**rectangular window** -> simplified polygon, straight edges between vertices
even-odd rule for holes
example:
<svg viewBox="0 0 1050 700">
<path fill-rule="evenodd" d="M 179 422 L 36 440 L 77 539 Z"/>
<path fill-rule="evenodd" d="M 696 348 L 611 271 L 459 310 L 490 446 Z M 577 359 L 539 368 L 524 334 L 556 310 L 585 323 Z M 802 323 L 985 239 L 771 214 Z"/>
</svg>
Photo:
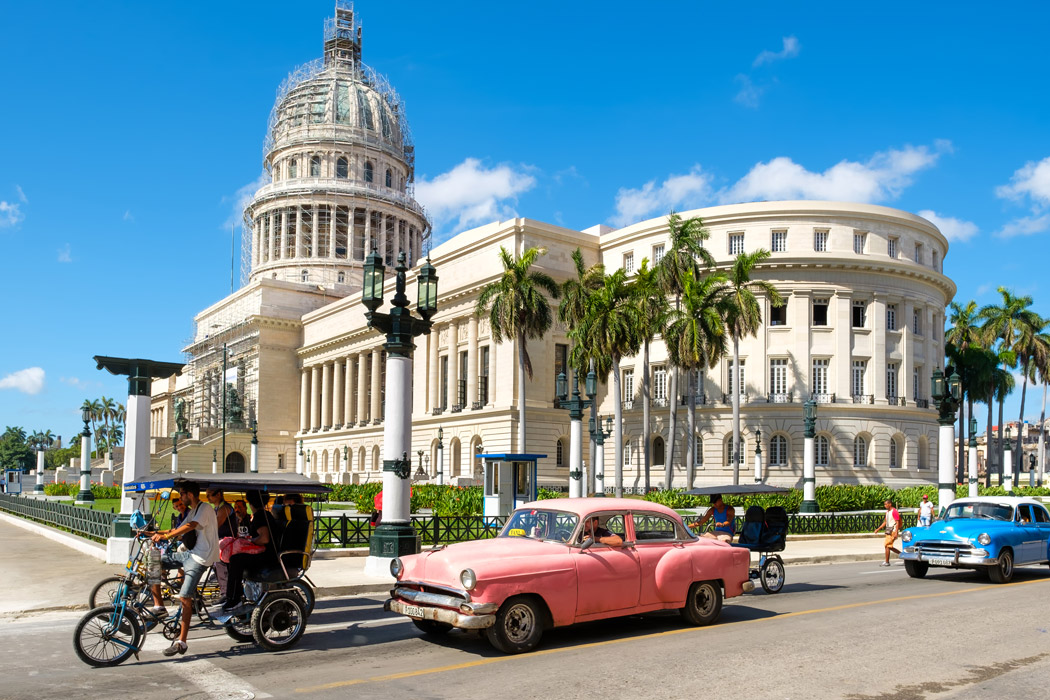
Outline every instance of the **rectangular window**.
<svg viewBox="0 0 1050 700">
<path fill-rule="evenodd" d="M 666 388 L 666 369 L 662 366 L 656 366 L 653 370 L 653 399 L 657 401 L 665 401 L 667 397 Z"/>
<path fill-rule="evenodd" d="M 658 264 L 663 257 L 665 253 L 665 246 L 662 244 L 653 246 L 652 253 L 653 265 Z"/>
<path fill-rule="evenodd" d="M 623 449 L 623 462 L 624 466 L 631 466 L 633 463 L 634 445 L 632 440 L 629 439 L 624 442 Z"/>
<path fill-rule="evenodd" d="M 915 400 L 920 400 L 923 396 L 923 392 L 921 391 L 922 385 L 920 380 L 922 367 L 917 365 L 913 370 L 913 388 L 912 393 Z"/>
<path fill-rule="evenodd" d="M 448 390 L 449 374 L 448 355 L 440 357 L 440 407 L 443 411 L 448 409 Z"/>
<path fill-rule="evenodd" d="M 787 393 L 788 379 L 788 362 L 786 358 L 770 359 L 770 393 L 783 395 Z"/>
<path fill-rule="evenodd" d="M 349 207 L 340 206 L 336 208 L 335 217 L 335 229 L 336 233 L 335 242 L 336 247 L 335 252 L 336 257 L 344 260 L 348 259 L 349 223 Z"/>
<path fill-rule="evenodd" d="M 366 229 L 367 211 L 361 207 L 354 210 L 353 236 L 353 255 L 354 259 L 360 261 L 365 259 L 366 252 Z"/>
<path fill-rule="evenodd" d="M 825 298 L 815 298 L 813 301 L 813 313 L 812 326 L 828 326 L 828 313 L 829 299 Z"/>
<path fill-rule="evenodd" d="M 773 230 L 771 238 L 771 252 L 786 252 L 787 248 L 787 230 Z"/>
<path fill-rule="evenodd" d="M 867 361 L 863 360 L 854 360 L 852 363 L 852 395 L 855 397 L 867 395 L 866 388 L 866 373 Z"/>
<path fill-rule="evenodd" d="M 864 254 L 866 249 L 866 233 L 854 233 L 854 252 L 859 255 Z"/>
<path fill-rule="evenodd" d="M 922 336 L 923 332 L 922 313 L 920 309 L 913 309 L 913 333 L 918 336 Z"/>
<path fill-rule="evenodd" d="M 887 304 L 886 321 L 887 331 L 897 331 L 897 304 Z"/>
<path fill-rule="evenodd" d="M 563 444 L 562 440 L 558 440 L 556 444 L 556 466 L 564 466 L 563 455 Z"/>
<path fill-rule="evenodd" d="M 457 397 L 457 404 L 461 407 L 465 407 L 467 402 L 467 380 L 469 365 L 469 357 L 467 351 L 461 351 L 459 355 L 459 373 Z"/>
<path fill-rule="evenodd" d="M 937 250 L 931 251 L 932 259 L 932 266 L 935 271 L 940 271 L 939 254 Z"/>
<path fill-rule="evenodd" d="M 694 466 L 698 467 L 703 465 L 703 438 L 699 435 L 695 435 L 693 455 L 694 457 Z"/>
<path fill-rule="evenodd" d="M 634 379 L 634 370 L 623 370 L 622 381 L 623 401 L 633 401 L 634 389 L 633 383 Z"/>
<path fill-rule="evenodd" d="M 284 453 L 278 453 L 277 457 L 278 459 L 278 464 L 277 469 L 281 471 L 284 467 Z"/>
<path fill-rule="evenodd" d="M 634 257 L 633 252 L 629 252 L 623 254 L 623 268 L 626 274 L 631 274 L 634 272 Z"/>
<path fill-rule="evenodd" d="M 852 306 L 852 328 L 862 328 L 866 327 L 866 306 L 867 302 L 862 300 L 854 300 Z"/>
<path fill-rule="evenodd" d="M 914 261 L 919 264 L 924 264 L 924 254 L 923 245 L 920 243 L 916 243 L 915 248 Z"/>
<path fill-rule="evenodd" d="M 770 326 L 786 326 L 787 306 L 786 300 L 781 306 L 777 307 L 771 306 L 770 310 L 769 323 Z"/>
<path fill-rule="evenodd" d="M 898 397 L 898 363 L 888 363 L 886 371 L 886 386 L 887 398 L 892 400 Z"/>
<path fill-rule="evenodd" d="M 300 257 L 313 257 L 313 212 L 312 207 L 301 207 L 300 212 Z"/>
<path fill-rule="evenodd" d="M 735 256 L 744 252 L 744 233 L 730 233 L 728 237 L 729 249 L 729 254 Z"/>
<path fill-rule="evenodd" d="M 812 382 L 812 392 L 815 394 L 824 394 L 828 393 L 828 376 L 829 358 L 813 359 Z"/>
<path fill-rule="evenodd" d="M 899 239 L 896 237 L 889 237 L 888 242 L 888 256 L 892 259 L 898 259 Z"/>
<path fill-rule="evenodd" d="M 818 252 L 826 252 L 828 249 L 828 242 L 829 232 L 826 230 L 816 230 L 814 233 L 814 250 Z"/>
<path fill-rule="evenodd" d="M 479 393 L 478 400 L 484 405 L 489 403 L 489 393 L 488 389 L 489 371 L 490 349 L 487 345 L 479 348 L 479 385 L 478 389 Z"/>
<path fill-rule="evenodd" d="M 731 397 L 734 390 L 742 394 L 743 394 L 746 389 L 746 369 L 745 362 L 742 358 L 739 363 L 740 373 L 740 382 L 738 386 L 734 381 L 733 372 L 733 364 L 731 360 L 728 364 L 728 380 L 729 394 Z"/>
</svg>

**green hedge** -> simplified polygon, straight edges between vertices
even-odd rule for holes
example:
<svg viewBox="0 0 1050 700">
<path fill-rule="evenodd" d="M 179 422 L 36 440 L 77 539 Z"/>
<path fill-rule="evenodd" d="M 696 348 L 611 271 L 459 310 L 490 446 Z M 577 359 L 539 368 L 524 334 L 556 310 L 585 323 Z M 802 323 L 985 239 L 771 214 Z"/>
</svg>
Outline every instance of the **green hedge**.
<svg viewBox="0 0 1050 700">
<path fill-rule="evenodd" d="M 423 509 L 430 509 L 440 516 L 482 515 L 482 489 L 476 486 L 464 487 L 431 484 L 413 485 L 410 509 L 414 514 Z M 382 488 L 381 482 L 372 482 L 364 484 L 338 485 L 333 486 L 330 497 L 332 501 L 353 503 L 360 514 L 370 514 L 374 509 L 374 499 Z"/>
<path fill-rule="evenodd" d="M 44 485 L 44 494 L 50 496 L 76 496 L 80 490 L 80 486 L 79 482 L 57 482 Z M 121 486 L 104 486 L 95 482 L 90 487 L 93 495 L 97 499 L 118 499 L 122 497 Z"/>
</svg>

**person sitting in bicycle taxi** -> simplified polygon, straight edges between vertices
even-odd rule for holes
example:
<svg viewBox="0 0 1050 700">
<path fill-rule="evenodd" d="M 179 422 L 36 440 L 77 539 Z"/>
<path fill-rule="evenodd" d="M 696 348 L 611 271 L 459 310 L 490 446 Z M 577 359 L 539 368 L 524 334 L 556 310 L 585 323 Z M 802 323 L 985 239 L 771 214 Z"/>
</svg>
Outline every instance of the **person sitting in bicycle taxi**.
<svg viewBox="0 0 1050 700">
<path fill-rule="evenodd" d="M 692 526 L 694 530 L 698 530 L 704 526 L 708 520 L 713 520 L 714 527 L 713 532 L 703 532 L 700 536 L 732 543 L 735 532 L 735 509 L 731 506 L 725 505 L 720 494 L 710 495 L 710 509 L 696 522 Z"/>
<path fill-rule="evenodd" d="M 262 546 L 263 550 L 255 554 L 243 552 L 229 556 L 226 601 L 222 607 L 222 614 L 230 614 L 240 607 L 244 598 L 243 579 L 245 571 L 255 571 L 278 565 L 277 553 L 266 508 L 270 494 L 258 491 L 247 491 L 245 496 L 253 514 L 248 525 L 248 536 L 252 544 Z"/>
<path fill-rule="evenodd" d="M 185 653 L 187 649 L 187 640 L 192 614 L 197 585 L 205 571 L 217 560 L 219 551 L 215 511 L 199 499 L 200 487 L 195 482 L 187 481 L 178 486 L 181 499 L 187 506 L 186 515 L 181 524 L 176 528 L 154 533 L 151 537 L 154 544 L 182 537 L 184 547 L 177 552 L 164 554 L 163 564 L 165 568 L 181 568 L 183 572 L 182 584 L 178 594 L 182 610 L 180 636 L 171 646 L 162 652 L 166 656 Z M 159 584 L 151 586 L 155 606 L 149 611 L 157 616 L 165 615 Z"/>
</svg>

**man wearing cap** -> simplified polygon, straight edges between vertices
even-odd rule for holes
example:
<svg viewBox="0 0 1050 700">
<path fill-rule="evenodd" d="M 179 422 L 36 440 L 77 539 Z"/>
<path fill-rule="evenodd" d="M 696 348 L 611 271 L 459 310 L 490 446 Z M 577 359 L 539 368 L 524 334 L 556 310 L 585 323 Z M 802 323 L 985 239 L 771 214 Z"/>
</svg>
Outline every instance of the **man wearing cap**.
<svg viewBox="0 0 1050 700">
<path fill-rule="evenodd" d="M 932 524 L 933 508 L 933 504 L 930 502 L 927 494 L 923 494 L 919 509 L 918 525 L 921 526 L 928 527 Z"/>
</svg>

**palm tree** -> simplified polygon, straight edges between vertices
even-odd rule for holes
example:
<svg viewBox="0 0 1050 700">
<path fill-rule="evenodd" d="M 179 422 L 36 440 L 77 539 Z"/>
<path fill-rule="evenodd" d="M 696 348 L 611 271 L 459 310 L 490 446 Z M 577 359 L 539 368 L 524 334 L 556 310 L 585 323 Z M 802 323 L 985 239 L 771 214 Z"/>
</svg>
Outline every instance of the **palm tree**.
<svg viewBox="0 0 1050 700">
<path fill-rule="evenodd" d="M 1018 364 L 1026 370 L 1033 353 L 1034 336 L 1040 333 L 1045 325 L 1045 321 L 1029 308 L 1034 304 L 1031 296 L 1017 296 L 1004 287 L 998 287 L 1002 300 L 1002 306 L 988 305 L 982 308 L 978 315 L 985 322 L 981 329 L 986 341 L 990 345 L 997 340 L 1000 344 L 1000 350 L 1009 350 L 1014 358 L 1011 368 Z M 1023 416 L 1028 375 L 1025 370 L 1022 386 L 1019 422 L 1023 422 Z M 1018 430 L 1016 454 L 1020 455 L 1022 435 Z M 1000 459 L 1005 446 L 1000 444 Z M 1002 429 L 1002 421 L 1000 416 L 1000 432 Z"/>
<path fill-rule="evenodd" d="M 632 281 L 632 295 L 638 312 L 636 316 L 636 332 L 641 343 L 643 351 L 642 386 L 642 402 L 644 485 L 647 494 L 651 487 L 651 448 L 650 444 L 651 422 L 651 395 L 650 346 L 657 333 L 663 332 L 667 321 L 668 307 L 666 294 L 660 288 L 657 268 L 649 268 L 647 257 L 643 259 Z"/>
<path fill-rule="evenodd" d="M 620 362 L 623 357 L 636 354 L 640 345 L 637 333 L 637 307 L 633 302 L 625 271 L 621 268 L 612 274 L 604 276 L 602 287 L 590 295 L 587 312 L 582 323 L 571 332 L 576 345 L 587 349 L 588 354 L 606 357 L 613 380 L 615 493 L 617 497 L 623 497 L 623 467 L 622 454 L 623 438 L 622 395 L 620 369 Z"/>
<path fill-rule="evenodd" d="M 960 376 L 963 398 L 969 398 L 967 415 L 972 414 L 973 400 L 973 392 L 964 355 L 971 345 L 980 345 L 981 333 L 977 315 L 978 311 L 977 302 L 971 300 L 964 306 L 956 302 L 950 303 L 951 315 L 949 319 L 951 326 L 945 333 L 945 354 L 952 358 Z M 959 411 L 959 454 L 957 462 L 957 480 L 961 483 L 964 478 L 965 448 L 965 414 Z"/>
<path fill-rule="evenodd" d="M 107 444 L 107 451 L 110 451 L 109 446 L 109 437 L 111 421 L 116 422 L 116 409 L 117 405 L 114 400 L 103 395 L 99 400 L 100 408 L 100 416 L 103 421 L 106 434 Z M 102 453 L 103 451 L 100 446 L 99 452 Z"/>
<path fill-rule="evenodd" d="M 669 243 L 665 254 L 657 263 L 660 285 L 666 293 L 675 296 L 675 310 L 680 308 L 685 275 L 691 272 L 697 278 L 702 266 L 712 269 L 715 265 L 714 258 L 702 244 L 710 235 L 699 216 L 684 220 L 672 210 L 668 218 L 668 233 Z M 677 393 L 677 369 L 672 364 L 670 375 L 670 387 L 667 394 L 670 398 L 668 442 L 665 454 L 665 488 L 670 489 L 672 485 L 678 404 Z"/>
<path fill-rule="evenodd" d="M 516 340 L 518 349 L 518 401 L 519 405 L 518 450 L 526 452 L 525 409 L 526 404 L 525 377 L 533 377 L 532 365 L 527 348 L 528 339 L 542 337 L 551 327 L 554 318 L 550 304 L 544 293 L 557 300 L 560 294 L 559 286 L 548 274 L 531 269 L 538 258 L 546 253 L 546 248 L 530 247 L 517 259 L 501 246 L 499 256 L 504 269 L 500 278 L 483 287 L 476 302 L 475 313 L 478 317 L 488 315 L 494 341 L 501 344 L 505 338 Z"/>
<path fill-rule="evenodd" d="M 687 371 L 690 378 L 687 391 L 689 399 L 687 458 L 687 485 L 691 487 L 694 477 L 696 434 L 696 392 L 692 384 L 692 377 L 718 364 L 727 351 L 727 335 L 724 317 L 727 311 L 724 307 L 729 289 L 727 277 L 719 273 L 705 276 L 697 280 L 691 274 L 686 276 L 682 297 L 682 308 L 672 311 L 664 335 L 669 355 L 675 365 Z"/>
<path fill-rule="evenodd" d="M 739 253 L 729 272 L 728 278 L 730 289 L 726 303 L 726 323 L 733 345 L 733 384 L 730 388 L 733 412 L 733 482 L 735 486 L 739 481 L 740 457 L 739 453 L 740 435 L 740 394 L 743 388 L 740 378 L 739 353 L 740 338 L 756 334 L 762 322 L 760 303 L 755 295 L 756 291 L 763 293 L 774 308 L 784 304 L 782 297 L 773 285 L 763 280 L 752 280 L 751 275 L 757 265 L 772 255 L 769 251 L 761 248 L 751 253 Z"/>
<path fill-rule="evenodd" d="M 1045 351 L 1035 358 L 1035 363 L 1043 389 L 1041 413 L 1038 425 L 1039 434 L 1037 451 L 1039 462 L 1039 474 L 1040 480 L 1045 474 L 1045 432 L 1047 389 L 1050 382 L 1050 351 Z M 1038 335 L 1041 347 L 1045 350 L 1050 349 L 1050 333 L 1042 333 Z"/>
</svg>

